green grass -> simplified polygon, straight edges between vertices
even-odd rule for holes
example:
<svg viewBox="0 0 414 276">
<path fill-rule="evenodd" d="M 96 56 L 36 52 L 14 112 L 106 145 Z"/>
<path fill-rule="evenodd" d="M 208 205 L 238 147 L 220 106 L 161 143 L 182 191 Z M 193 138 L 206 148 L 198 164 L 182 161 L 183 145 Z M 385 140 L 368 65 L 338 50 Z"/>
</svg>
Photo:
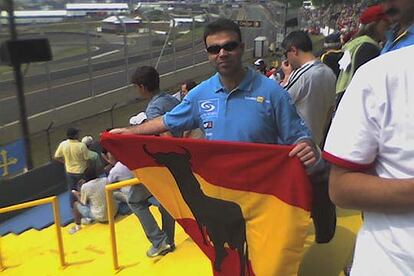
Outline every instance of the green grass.
<svg viewBox="0 0 414 276">
<path fill-rule="evenodd" d="M 0 66 L 0 75 L 4 73 L 10 72 L 12 71 L 12 67 L 8 66 Z"/>
<path fill-rule="evenodd" d="M 52 48 L 53 56 L 53 60 L 59 60 L 61 59 L 79 55 L 84 54 L 87 52 L 85 46 L 72 46 L 74 47 L 69 47 L 65 49 L 56 50 Z M 31 73 L 39 71 L 39 72 L 43 72 L 44 68 L 43 63 L 32 63 L 30 66 L 30 71 Z M 13 71 L 12 67 L 6 66 L 0 66 L 0 76 L 3 74 L 7 73 L 11 73 Z M 8 75 L 8 78 L 12 77 L 12 75 Z"/>
<path fill-rule="evenodd" d="M 19 26 L 18 29 L 19 32 L 38 32 L 42 33 L 55 32 L 85 32 L 87 28 L 91 31 L 96 31 L 96 27 L 100 26 L 100 22 L 98 21 L 93 21 L 91 22 L 65 22 L 49 24 L 37 24 L 39 25 L 34 24 L 29 26 Z"/>
<path fill-rule="evenodd" d="M 79 55 L 87 53 L 87 50 L 85 46 L 74 46 L 69 48 L 60 50 L 56 50 L 52 48 L 53 56 L 53 60 L 57 60 L 65 58 Z"/>
</svg>

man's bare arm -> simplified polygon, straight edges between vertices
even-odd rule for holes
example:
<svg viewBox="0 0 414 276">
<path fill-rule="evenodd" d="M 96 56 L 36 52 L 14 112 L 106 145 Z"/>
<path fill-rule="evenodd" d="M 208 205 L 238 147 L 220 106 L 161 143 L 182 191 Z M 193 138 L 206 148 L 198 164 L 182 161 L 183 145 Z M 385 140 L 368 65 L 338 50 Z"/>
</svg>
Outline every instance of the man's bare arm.
<svg viewBox="0 0 414 276">
<path fill-rule="evenodd" d="M 144 123 L 140 125 L 132 126 L 124 128 L 116 128 L 111 130 L 110 133 L 119 134 L 132 134 L 147 135 L 151 135 L 160 134 L 164 132 L 169 131 L 168 130 L 163 121 L 163 117 L 161 116 L 156 118 L 155 118 Z"/>
<path fill-rule="evenodd" d="M 337 205 L 343 208 L 389 213 L 397 213 L 410 211 L 414 211 L 414 179 L 387 179 L 370 175 L 365 173 L 348 170 L 332 165 L 329 180 L 329 192 L 331 200 Z"/>
</svg>

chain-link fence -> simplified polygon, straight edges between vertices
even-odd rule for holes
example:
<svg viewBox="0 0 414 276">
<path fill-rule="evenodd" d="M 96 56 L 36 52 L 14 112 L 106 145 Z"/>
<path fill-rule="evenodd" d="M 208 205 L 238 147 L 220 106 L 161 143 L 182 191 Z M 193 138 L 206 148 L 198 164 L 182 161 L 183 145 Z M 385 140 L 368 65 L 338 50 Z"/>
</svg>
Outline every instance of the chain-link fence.
<svg viewBox="0 0 414 276">
<path fill-rule="evenodd" d="M 73 124 L 82 130 L 81 135 L 92 135 L 96 140 L 101 131 L 112 126 L 126 125 L 129 117 L 144 109 L 146 102 L 138 99 L 136 93 L 130 86 L 130 76 L 137 66 L 146 65 L 156 66 L 162 78 L 161 87 L 172 92 L 178 90 L 180 81 L 191 78 L 201 81 L 211 74 L 212 70 L 208 64 L 202 37 L 204 25 L 220 16 L 234 19 L 261 20 L 261 28 L 242 28 L 243 38 L 248 50 L 246 56 L 251 59 L 254 37 L 265 35 L 272 41 L 276 39 L 276 34 L 279 30 L 278 19 L 271 16 L 262 5 L 254 5 L 235 8 L 227 5 L 218 7 L 206 8 L 181 14 L 170 14 L 165 18 L 154 20 L 145 13 L 135 19 L 133 15 L 105 17 L 88 15 L 82 18 L 71 18 L 55 19 L 50 18 L 32 20 L 24 23 L 18 21 L 17 30 L 19 39 L 47 37 L 50 43 L 53 56 L 52 61 L 22 65 L 27 113 L 29 118 L 30 136 L 34 166 L 40 165 L 49 160 L 57 145 L 65 136 L 66 127 Z M 19 108 L 12 68 L 0 63 L 0 145 L 4 145 L 20 137 Z M 2 24 L 0 30 L 0 43 L 10 38 L 8 24 Z M 2 23 L 7 23 L 3 16 Z"/>
</svg>

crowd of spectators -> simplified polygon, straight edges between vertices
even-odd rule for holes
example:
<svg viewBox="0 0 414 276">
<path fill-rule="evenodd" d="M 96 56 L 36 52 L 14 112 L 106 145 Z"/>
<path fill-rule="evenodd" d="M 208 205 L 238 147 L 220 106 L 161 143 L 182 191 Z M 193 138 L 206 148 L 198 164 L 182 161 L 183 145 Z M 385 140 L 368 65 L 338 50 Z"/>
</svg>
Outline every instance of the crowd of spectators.
<svg viewBox="0 0 414 276">
<path fill-rule="evenodd" d="M 318 34 L 326 29 L 335 32 L 339 32 L 342 34 L 344 41 L 348 41 L 358 30 L 358 22 L 361 11 L 368 5 L 363 2 L 358 2 L 356 3 L 345 3 L 331 4 L 325 7 L 317 7 L 314 9 L 303 9 L 302 23 L 304 28 L 313 34 Z"/>
</svg>

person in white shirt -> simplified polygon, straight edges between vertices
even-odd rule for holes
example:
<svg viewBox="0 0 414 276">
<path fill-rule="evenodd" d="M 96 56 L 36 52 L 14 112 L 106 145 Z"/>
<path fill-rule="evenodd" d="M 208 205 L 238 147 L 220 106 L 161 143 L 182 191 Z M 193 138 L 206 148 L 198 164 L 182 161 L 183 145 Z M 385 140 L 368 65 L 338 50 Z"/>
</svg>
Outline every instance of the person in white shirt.
<svg viewBox="0 0 414 276">
<path fill-rule="evenodd" d="M 383 55 L 365 64 L 357 71 L 348 87 L 334 118 L 325 145 L 324 156 L 332 165 L 329 187 L 332 200 L 340 207 L 364 211 L 364 221 L 357 238 L 351 275 L 414 275 L 414 93 L 414 72 L 410 58 L 414 56 L 414 46 L 409 46 Z"/>
<path fill-rule="evenodd" d="M 84 173 L 85 176 L 84 181 L 80 181 L 80 192 L 72 189 L 72 194 L 78 199 L 74 202 L 74 206 L 72 210 L 76 225 L 69 229 L 69 234 L 73 234 L 81 229 L 81 223 L 83 218 L 85 224 L 89 223 L 92 221 L 105 222 L 108 220 L 107 215 L 107 208 L 105 192 L 105 186 L 107 185 L 108 181 L 106 177 L 98 178 L 95 166 L 88 166 Z M 119 205 L 114 200 L 113 209 L 113 213 L 116 214 Z"/>
</svg>

